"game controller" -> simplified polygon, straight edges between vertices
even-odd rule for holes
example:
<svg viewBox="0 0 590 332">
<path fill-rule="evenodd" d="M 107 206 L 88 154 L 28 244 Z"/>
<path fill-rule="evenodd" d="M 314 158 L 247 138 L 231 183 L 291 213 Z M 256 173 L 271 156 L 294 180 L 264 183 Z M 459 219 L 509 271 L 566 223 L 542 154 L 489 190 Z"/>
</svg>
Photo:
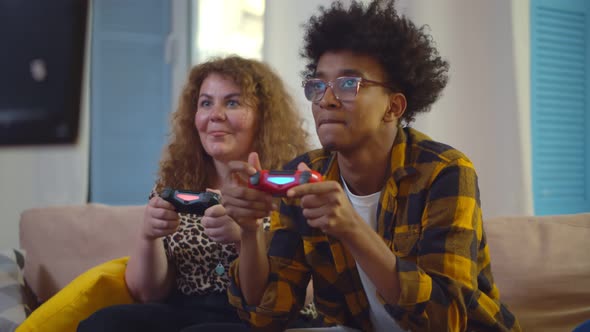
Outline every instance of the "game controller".
<svg viewBox="0 0 590 332">
<path fill-rule="evenodd" d="M 271 194 L 274 196 L 285 196 L 289 189 L 302 184 L 321 182 L 322 180 L 322 174 L 312 170 L 307 171 L 287 170 L 261 170 L 249 178 L 249 187 L 257 189 Z"/>
<path fill-rule="evenodd" d="M 219 195 L 213 192 L 195 192 L 180 190 L 169 188 L 164 188 L 160 195 L 165 200 L 171 203 L 176 208 L 176 212 L 181 213 L 185 213 L 203 215 L 205 210 L 210 207 L 220 203 L 221 200 Z"/>
</svg>

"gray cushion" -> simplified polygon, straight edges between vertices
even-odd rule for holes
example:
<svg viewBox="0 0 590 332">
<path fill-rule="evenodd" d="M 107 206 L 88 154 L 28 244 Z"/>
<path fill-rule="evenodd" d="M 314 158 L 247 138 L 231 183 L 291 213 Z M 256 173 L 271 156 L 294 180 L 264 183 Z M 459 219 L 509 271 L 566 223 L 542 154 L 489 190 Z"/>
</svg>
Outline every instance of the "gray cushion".
<svg viewBox="0 0 590 332">
<path fill-rule="evenodd" d="M 20 250 L 14 249 L 0 251 L 0 332 L 13 332 L 19 324 L 25 319 L 25 307 L 22 294 L 24 286 L 23 274 L 24 260 L 24 254 Z"/>
</svg>

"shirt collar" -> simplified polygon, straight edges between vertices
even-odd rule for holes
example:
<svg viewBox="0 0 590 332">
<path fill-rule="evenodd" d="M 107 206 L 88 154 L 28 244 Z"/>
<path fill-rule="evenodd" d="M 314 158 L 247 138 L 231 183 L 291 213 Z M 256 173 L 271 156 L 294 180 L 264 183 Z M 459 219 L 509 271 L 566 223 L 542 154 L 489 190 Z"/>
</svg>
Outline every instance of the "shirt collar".
<svg viewBox="0 0 590 332">
<path fill-rule="evenodd" d="M 397 183 L 406 177 L 415 175 L 417 172 L 416 168 L 406 163 L 410 162 L 409 150 L 408 147 L 412 144 L 411 139 L 411 135 L 406 134 L 406 130 L 410 131 L 398 124 L 396 137 L 391 151 L 390 168 L 390 173 L 396 183 Z M 340 174 L 337 159 L 337 154 L 332 151 L 329 161 L 325 166 L 322 172 L 325 178 L 331 180 L 340 181 Z"/>
<path fill-rule="evenodd" d="M 398 184 L 401 179 L 411 176 L 417 173 L 417 170 L 410 163 L 410 156 L 409 154 L 411 150 L 408 148 L 412 145 L 411 139 L 411 135 L 408 135 L 409 130 L 398 125 L 397 129 L 397 133 L 391 152 L 390 169 L 390 173 Z"/>
</svg>

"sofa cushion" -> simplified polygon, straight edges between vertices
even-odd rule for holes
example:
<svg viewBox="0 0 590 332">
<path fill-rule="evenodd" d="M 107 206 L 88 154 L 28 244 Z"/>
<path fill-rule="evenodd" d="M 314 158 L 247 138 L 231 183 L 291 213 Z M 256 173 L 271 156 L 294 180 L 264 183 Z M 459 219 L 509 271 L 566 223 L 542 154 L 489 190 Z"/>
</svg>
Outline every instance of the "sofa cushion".
<svg viewBox="0 0 590 332">
<path fill-rule="evenodd" d="M 590 259 L 588 258 L 590 233 L 590 213 L 584 214 L 538 217 L 510 217 L 489 219 L 484 222 L 492 263 L 492 271 L 500 292 L 501 299 L 519 319 L 523 331 L 570 331 L 590 317 Z"/>
<path fill-rule="evenodd" d="M 144 206 L 109 206 L 101 204 L 85 204 L 87 205 L 61 206 L 28 209 L 21 214 L 20 227 L 20 246 L 27 251 L 27 263 L 24 270 L 24 278 L 41 302 L 45 301 L 79 275 L 90 268 L 104 262 L 119 257 L 130 255 L 140 226 L 143 219 Z"/>
<path fill-rule="evenodd" d="M 125 271 L 128 257 L 123 257 L 100 264 L 83 273 L 66 286 L 32 313 L 19 327 L 17 332 L 55 331 L 66 332 L 75 332 L 80 321 L 85 319 L 98 310 L 113 305 L 134 303 L 125 282 Z"/>
<path fill-rule="evenodd" d="M 14 331 L 17 326 L 25 319 L 25 309 L 24 300 L 21 294 L 24 286 L 22 274 L 22 269 L 24 265 L 24 254 L 18 250 L 14 249 L 0 251 L 0 332 L 5 332 Z"/>
</svg>

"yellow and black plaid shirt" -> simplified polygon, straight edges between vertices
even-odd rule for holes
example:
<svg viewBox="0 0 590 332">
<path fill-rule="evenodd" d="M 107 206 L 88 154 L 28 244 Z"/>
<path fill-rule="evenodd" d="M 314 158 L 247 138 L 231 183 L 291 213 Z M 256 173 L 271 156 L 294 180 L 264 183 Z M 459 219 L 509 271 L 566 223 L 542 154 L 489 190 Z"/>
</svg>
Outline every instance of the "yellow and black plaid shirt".
<svg viewBox="0 0 590 332">
<path fill-rule="evenodd" d="M 446 145 L 435 142 L 420 132 L 409 128 L 400 128 L 391 153 L 390 176 L 382 190 L 377 212 L 377 231 L 396 257 L 401 293 L 398 303 L 388 304 L 379 296 L 386 309 L 402 328 L 414 331 L 521 331 L 516 318 L 499 300 L 499 293 L 493 281 L 487 244 L 483 229 L 476 172 L 471 162 L 460 152 Z M 312 276 L 315 294 L 314 300 L 323 326 L 344 325 L 367 331 L 373 331 L 369 315 L 369 306 L 353 256 L 339 241 L 308 225 L 296 200 L 283 199 L 279 211 L 271 217 L 271 238 L 269 246 L 270 276 L 260 306 L 247 306 L 240 291 L 237 269 L 240 261 L 235 261 L 231 269 L 232 283 L 228 291 L 231 303 L 238 308 L 241 317 L 258 330 L 281 331 L 287 323 L 295 318 L 304 300 L 306 284 Z M 316 149 L 290 162 L 285 168 L 294 168 L 301 160 L 324 175 L 326 180 L 341 181 L 335 154 Z"/>
</svg>

